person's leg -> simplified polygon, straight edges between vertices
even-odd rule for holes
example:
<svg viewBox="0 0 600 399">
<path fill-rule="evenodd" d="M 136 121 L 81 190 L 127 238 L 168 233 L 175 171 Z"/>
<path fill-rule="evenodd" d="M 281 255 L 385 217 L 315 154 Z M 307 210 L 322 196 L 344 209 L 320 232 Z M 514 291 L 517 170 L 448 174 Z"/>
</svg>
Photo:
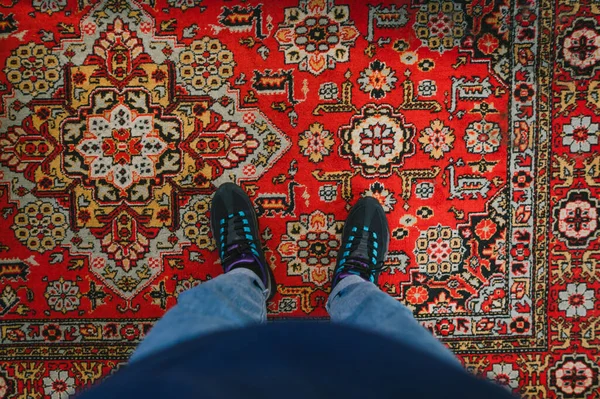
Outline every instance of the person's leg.
<svg viewBox="0 0 600 399">
<path fill-rule="evenodd" d="M 423 351 L 439 359 L 463 368 L 461 364 L 452 352 L 415 320 L 411 311 L 402 304 L 381 290 L 374 284 L 358 276 L 347 276 L 340 281 L 331 292 L 326 306 L 332 321 L 346 324 L 380 333 L 398 340 L 406 345 Z"/>
<path fill-rule="evenodd" d="M 384 269 L 389 243 L 389 231 L 386 214 L 377 199 L 365 197 L 360 199 L 351 209 L 344 226 L 342 241 L 332 282 L 332 289 L 326 306 L 333 322 L 343 323 L 387 335 L 400 341 L 408 346 L 420 349 L 442 360 L 462 367 L 456 357 L 439 341 L 415 320 L 411 311 L 399 302 L 380 290 L 376 285 L 380 272 Z"/>
<path fill-rule="evenodd" d="M 266 300 L 268 293 L 259 277 L 252 271 L 242 268 L 238 268 L 199 285 L 181 294 L 177 305 L 171 309 L 158 321 L 138 347 L 131 357 L 130 362 L 137 361 L 147 356 L 187 340 L 216 331 L 242 327 L 248 325 L 266 322 Z"/>
<path fill-rule="evenodd" d="M 185 292 L 180 296 L 178 304 L 165 315 L 152 329 L 136 350 L 129 361 L 135 361 L 185 340 L 215 331 L 266 322 L 266 300 L 273 296 L 276 289 L 273 273 L 265 259 L 261 244 L 258 223 L 252 203 L 243 189 L 232 183 L 225 183 L 219 187 L 212 198 L 210 223 L 224 274 Z"/>
</svg>

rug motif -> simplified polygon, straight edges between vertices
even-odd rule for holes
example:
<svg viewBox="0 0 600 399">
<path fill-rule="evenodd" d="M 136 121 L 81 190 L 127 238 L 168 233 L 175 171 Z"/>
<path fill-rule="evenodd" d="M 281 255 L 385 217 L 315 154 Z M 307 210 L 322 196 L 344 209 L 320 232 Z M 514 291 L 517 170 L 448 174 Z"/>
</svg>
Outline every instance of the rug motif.
<svg viewBox="0 0 600 399">
<path fill-rule="evenodd" d="M 277 279 L 277 295 L 268 303 L 269 319 L 327 318 L 325 307 L 345 216 L 353 203 L 362 196 L 377 197 L 387 213 L 392 234 L 386 272 L 380 277 L 380 288 L 409 307 L 421 323 L 455 352 L 467 368 L 525 397 L 594 398 L 600 391 L 600 274 L 598 246 L 600 215 L 600 84 L 600 2 L 542 0 L 357 2 L 348 0 L 284 0 L 277 2 L 186 0 L 36 0 L 20 2 L 5 0 L 0 1 L 0 262 L 0 398 L 63 397 L 119 369 L 159 317 L 176 303 L 181 292 L 221 274 L 208 221 L 211 194 L 220 184 L 233 180 L 246 190 L 258 211 L 265 252 Z"/>
</svg>

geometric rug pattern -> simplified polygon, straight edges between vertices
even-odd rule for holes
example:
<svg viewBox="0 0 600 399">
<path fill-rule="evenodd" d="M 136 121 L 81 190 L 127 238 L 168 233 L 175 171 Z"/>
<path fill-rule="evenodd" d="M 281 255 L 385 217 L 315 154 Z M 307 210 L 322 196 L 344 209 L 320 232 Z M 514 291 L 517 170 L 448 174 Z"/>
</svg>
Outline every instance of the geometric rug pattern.
<svg viewBox="0 0 600 399">
<path fill-rule="evenodd" d="M 261 238 L 277 282 L 277 294 L 268 304 L 269 319 L 327 318 L 325 307 L 344 220 L 351 205 L 362 196 L 374 196 L 387 212 L 392 237 L 386 271 L 380 276 L 380 288 L 412 309 L 417 319 L 456 353 L 468 369 L 525 397 L 573 398 L 598 397 L 600 390 L 600 218 L 600 3 L 596 1 L 505 0 L 421 1 L 282 0 L 277 2 L 194 0 L 31 0 L 1 0 L 0 15 L 0 398 L 63 398 L 120 368 L 159 317 L 176 303 L 180 293 L 222 273 L 209 227 L 209 203 L 216 186 L 233 180 L 246 190 L 259 213 Z"/>
</svg>

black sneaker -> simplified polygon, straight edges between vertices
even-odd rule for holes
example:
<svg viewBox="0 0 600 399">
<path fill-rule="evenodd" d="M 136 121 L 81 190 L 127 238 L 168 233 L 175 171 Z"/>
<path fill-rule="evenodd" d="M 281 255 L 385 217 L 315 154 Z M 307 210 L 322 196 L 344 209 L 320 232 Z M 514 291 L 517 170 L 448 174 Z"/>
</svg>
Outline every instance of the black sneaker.
<svg viewBox="0 0 600 399">
<path fill-rule="evenodd" d="M 243 267 L 253 271 L 259 276 L 269 293 L 268 299 L 272 298 L 275 293 L 275 282 L 273 273 L 266 261 L 259 238 L 258 222 L 254 208 L 249 198 L 242 188 L 233 183 L 225 183 L 218 188 L 213 197 L 211 205 L 211 227 L 220 256 L 223 269 L 225 273 L 237 268 Z"/>
<path fill-rule="evenodd" d="M 353 206 L 345 222 L 342 238 L 342 243 L 337 258 L 337 262 L 332 283 L 332 290 L 340 280 L 349 275 L 357 275 L 366 280 L 376 284 L 380 273 L 384 268 L 384 262 L 387 254 L 389 243 L 389 230 L 385 212 L 377 199 L 370 197 L 363 197 Z"/>
</svg>

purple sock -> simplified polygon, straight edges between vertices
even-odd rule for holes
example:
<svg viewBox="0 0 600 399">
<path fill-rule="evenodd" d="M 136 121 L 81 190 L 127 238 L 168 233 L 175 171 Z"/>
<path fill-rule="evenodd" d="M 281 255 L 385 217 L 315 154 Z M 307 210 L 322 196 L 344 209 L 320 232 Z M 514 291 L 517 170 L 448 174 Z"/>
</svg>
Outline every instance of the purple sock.
<svg viewBox="0 0 600 399">
<path fill-rule="evenodd" d="M 224 271 L 227 272 L 239 268 L 244 268 L 248 269 L 252 271 L 264 282 L 265 278 L 263 269 L 259 261 L 251 253 L 241 252 L 238 257 L 229 263 L 224 266 Z M 237 248 L 237 246 L 232 246 L 231 250 Z"/>
</svg>

